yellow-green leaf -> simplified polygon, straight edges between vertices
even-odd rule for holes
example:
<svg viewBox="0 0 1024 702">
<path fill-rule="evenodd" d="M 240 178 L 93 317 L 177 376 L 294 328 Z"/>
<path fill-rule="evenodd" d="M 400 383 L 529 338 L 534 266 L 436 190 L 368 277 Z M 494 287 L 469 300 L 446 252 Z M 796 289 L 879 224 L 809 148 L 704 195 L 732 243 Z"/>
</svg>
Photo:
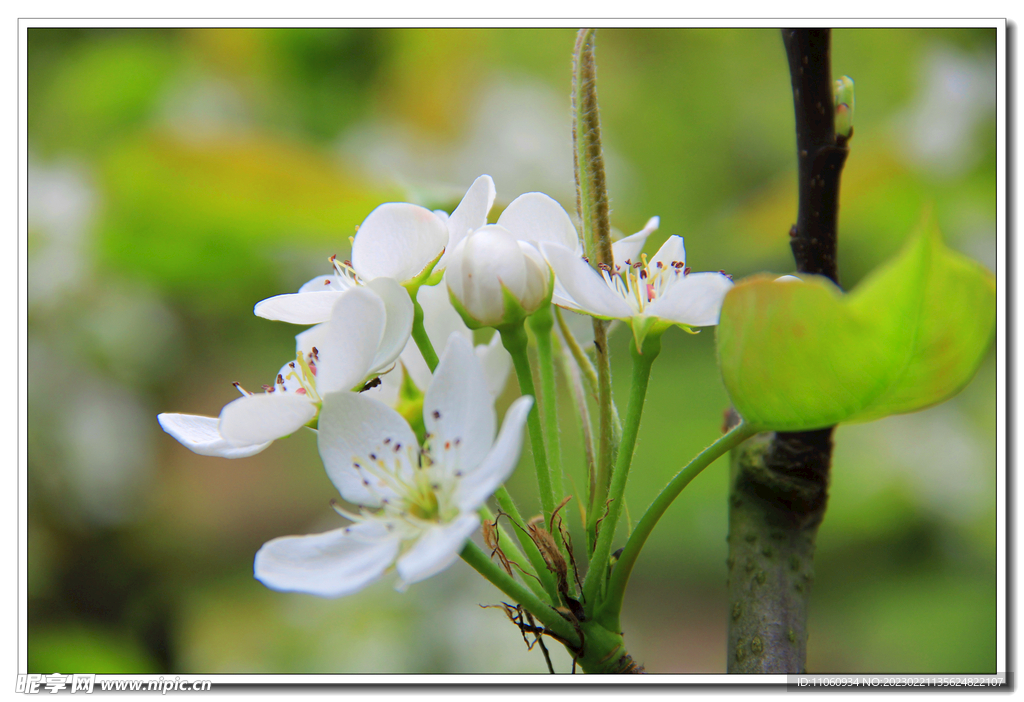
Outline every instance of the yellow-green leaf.
<svg viewBox="0 0 1024 702">
<path fill-rule="evenodd" d="M 896 257 L 872 273 L 851 294 L 844 294 L 827 279 L 808 275 L 797 281 L 760 275 L 740 282 L 726 297 L 717 331 L 720 366 L 727 389 L 738 412 L 752 425 L 760 429 L 794 431 L 821 428 L 842 422 L 868 421 L 892 414 L 915 411 L 941 402 L 958 392 L 970 380 L 990 342 L 995 324 L 995 281 L 990 271 L 944 246 L 934 224 L 921 228 Z"/>
</svg>

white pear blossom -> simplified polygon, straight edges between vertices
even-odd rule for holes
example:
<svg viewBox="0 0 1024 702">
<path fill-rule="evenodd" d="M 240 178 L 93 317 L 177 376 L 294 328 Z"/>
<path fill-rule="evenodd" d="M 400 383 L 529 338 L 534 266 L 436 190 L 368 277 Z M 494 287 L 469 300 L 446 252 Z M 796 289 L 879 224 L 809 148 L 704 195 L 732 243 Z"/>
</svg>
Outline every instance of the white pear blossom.
<svg viewBox="0 0 1024 702">
<path fill-rule="evenodd" d="M 501 225 L 487 225 L 477 230 L 458 244 L 449 259 L 444 279 L 453 301 L 469 326 L 499 326 L 512 323 L 532 313 L 551 300 L 552 272 L 538 250 L 529 244 L 519 240 Z"/>
<path fill-rule="evenodd" d="M 583 255 L 583 247 L 576 230 L 568 214 L 557 201 L 542 193 L 532 192 L 519 196 L 500 214 L 497 224 L 503 226 L 519 240 L 531 243 L 539 249 L 542 243 L 555 244 L 571 250 L 579 256 Z M 638 260 L 642 249 L 649 235 L 658 229 L 660 220 L 657 216 L 650 218 L 643 229 L 627 237 L 620 237 L 611 244 L 614 261 Z M 613 230 L 613 235 L 618 234 L 618 230 Z"/>
<path fill-rule="evenodd" d="M 424 325 L 427 335 L 435 349 L 444 349 L 451 334 L 458 334 L 469 341 L 473 341 L 473 333 L 465 324 L 451 303 L 446 285 L 420 287 L 417 299 L 424 313 Z M 474 352 L 484 368 L 489 389 L 496 398 L 503 391 L 512 366 L 511 357 L 501 343 L 500 335 L 495 333 L 488 343 L 475 345 Z M 400 362 L 415 386 L 422 390 L 428 386 L 432 376 L 428 366 L 414 340 L 410 339 L 399 357 Z M 381 376 L 379 386 L 367 392 L 393 408 L 397 404 L 403 379 L 402 373 L 392 372 Z"/>
<path fill-rule="evenodd" d="M 326 393 L 355 388 L 367 379 L 391 367 L 409 339 L 413 315 L 412 303 L 405 291 L 391 279 L 378 279 L 343 293 L 335 301 L 329 321 L 297 335 L 297 357 L 283 366 L 272 384 L 264 386 L 264 393 L 251 393 L 236 385 L 243 397 L 225 405 L 218 418 L 172 413 L 159 414 L 158 421 L 164 430 L 192 451 L 204 455 L 232 458 L 248 457 L 263 450 L 274 440 L 289 435 L 316 418 Z"/>
<path fill-rule="evenodd" d="M 272 589 L 338 597 L 356 592 L 379 578 L 394 564 L 400 590 L 447 568 L 457 557 L 467 539 L 481 524 L 476 511 L 510 475 L 520 456 L 524 423 L 534 398 L 521 397 L 509 408 L 497 438 L 493 395 L 488 391 L 485 374 L 469 341 L 459 334 L 451 335 L 424 399 L 423 416 L 427 438 L 422 448 L 409 424 L 394 410 L 365 394 L 338 392 L 326 396 L 319 420 L 318 443 L 328 475 L 345 501 L 359 506 L 358 512 L 334 508 L 353 523 L 322 534 L 282 537 L 266 543 L 255 556 L 255 577 Z"/>
<path fill-rule="evenodd" d="M 373 210 L 360 226 L 353 240 L 351 260 L 340 261 L 332 256 L 333 274 L 319 276 L 302 285 L 297 293 L 278 295 L 259 302 L 254 309 L 256 316 L 298 324 L 314 324 L 326 321 L 337 297 L 347 290 L 376 278 L 390 278 L 403 285 L 426 282 L 432 272 L 443 270 L 448 252 L 471 232 L 485 224 L 487 215 L 494 202 L 495 190 L 490 176 L 482 175 L 475 180 L 451 216 L 408 203 L 385 203 Z"/>
<path fill-rule="evenodd" d="M 724 296 L 732 286 L 731 278 L 723 272 L 692 273 L 686 265 L 683 238 L 672 235 L 649 261 L 642 253 L 639 261 L 627 259 L 613 266 L 602 265 L 600 272 L 592 267 L 575 252 L 563 246 L 547 243 L 541 245 L 545 257 L 554 271 L 559 285 L 553 298 L 556 305 L 604 319 L 616 319 L 630 322 L 638 349 L 648 333 L 662 331 L 670 325 L 680 325 L 685 328 L 717 325 Z"/>
</svg>

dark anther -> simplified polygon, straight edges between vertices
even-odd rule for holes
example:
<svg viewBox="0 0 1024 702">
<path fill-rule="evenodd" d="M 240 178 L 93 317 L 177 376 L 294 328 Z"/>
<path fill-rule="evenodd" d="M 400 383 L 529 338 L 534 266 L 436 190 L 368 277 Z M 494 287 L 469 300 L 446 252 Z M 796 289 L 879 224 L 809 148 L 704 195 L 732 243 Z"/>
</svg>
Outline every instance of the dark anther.
<svg viewBox="0 0 1024 702">
<path fill-rule="evenodd" d="M 360 390 L 359 392 L 364 392 L 376 387 L 381 384 L 382 380 L 378 377 L 376 377 L 367 382 Z"/>
<path fill-rule="evenodd" d="M 441 415 L 441 413 L 437 410 L 432 411 L 432 415 L 435 420 L 440 419 Z"/>
</svg>

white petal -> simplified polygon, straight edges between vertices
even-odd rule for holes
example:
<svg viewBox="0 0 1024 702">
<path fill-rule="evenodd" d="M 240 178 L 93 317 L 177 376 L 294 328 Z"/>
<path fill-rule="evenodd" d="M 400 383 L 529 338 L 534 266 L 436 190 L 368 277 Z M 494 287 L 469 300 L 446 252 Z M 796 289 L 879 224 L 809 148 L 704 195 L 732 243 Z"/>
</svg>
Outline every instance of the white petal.
<svg viewBox="0 0 1024 702">
<path fill-rule="evenodd" d="M 332 307 L 343 292 L 335 290 L 328 290 L 321 292 L 304 292 L 278 295 L 261 301 L 255 305 L 254 312 L 256 316 L 275 321 L 282 321 L 295 324 L 315 324 L 327 321 L 330 317 Z"/>
<path fill-rule="evenodd" d="M 475 346 L 474 351 L 482 366 L 487 380 L 488 388 L 494 397 L 500 396 L 505 387 L 512 365 L 511 356 L 501 343 L 501 334 L 496 332 L 488 344 Z"/>
<path fill-rule="evenodd" d="M 355 284 L 351 278 L 345 276 L 331 275 L 323 275 L 312 279 L 300 287 L 298 291 L 300 293 L 322 292 L 334 290 L 339 292 L 354 286 Z"/>
<path fill-rule="evenodd" d="M 645 309 L 645 313 L 668 321 L 695 326 L 712 326 L 718 324 L 720 312 L 726 294 L 734 284 L 722 273 L 702 272 L 688 275 L 677 280 L 665 292 L 662 297 L 655 300 Z"/>
<path fill-rule="evenodd" d="M 448 251 L 453 250 L 458 243 L 472 232 L 487 224 L 487 216 L 493 205 L 496 195 L 495 187 L 493 181 L 489 175 L 482 175 L 475 180 L 466 193 L 459 205 L 447 219 L 447 224 L 449 235 L 447 246 Z M 438 269 L 443 269 L 448 255 L 447 251 L 438 264 Z"/>
<path fill-rule="evenodd" d="M 305 356 L 309 354 L 314 347 L 318 349 L 323 348 L 328 332 L 328 327 L 326 323 L 315 325 L 296 335 L 296 350 Z"/>
<path fill-rule="evenodd" d="M 482 505 L 493 492 L 510 476 L 518 462 L 522 446 L 523 432 L 527 417 L 533 404 L 533 397 L 525 396 L 517 399 L 508 409 L 497 439 L 490 451 L 476 470 L 463 476 L 460 481 L 456 498 L 459 509 L 464 512 L 472 512 Z"/>
<path fill-rule="evenodd" d="M 627 260 L 632 262 L 639 261 L 643 247 L 650 234 L 657 230 L 660 222 L 659 217 L 651 217 L 642 230 L 612 243 L 613 259 L 616 265 L 621 265 Z"/>
<path fill-rule="evenodd" d="M 568 215 L 560 204 L 545 194 L 537 192 L 523 194 L 515 199 L 502 213 L 496 223 L 508 229 L 518 240 L 537 243 L 544 242 L 554 243 L 565 247 L 571 251 L 581 250 L 578 234 Z"/>
<path fill-rule="evenodd" d="M 396 481 L 406 483 L 412 480 L 414 463 L 418 460 L 419 445 L 417 439 L 406 421 L 397 412 L 378 401 L 360 394 L 348 392 L 338 392 L 325 397 L 318 422 L 318 441 L 319 451 L 329 477 L 345 500 L 365 506 L 379 506 L 382 499 L 394 499 L 397 495 L 394 486 Z"/>
<path fill-rule="evenodd" d="M 323 533 L 304 536 L 290 536 L 278 538 L 266 543 L 256 554 L 254 565 L 254 576 L 268 587 L 279 591 L 308 593 L 324 597 L 339 597 L 357 592 L 380 577 L 397 556 L 401 540 L 391 535 L 374 538 L 355 535 L 347 527 Z"/>
<path fill-rule="evenodd" d="M 317 376 L 317 390 L 321 396 L 333 392 L 350 389 L 359 383 L 370 373 L 384 334 L 386 323 L 386 306 L 380 296 L 366 287 L 357 287 L 344 292 L 336 302 L 329 322 L 324 326 L 322 344 L 317 346 L 319 358 Z"/>
<path fill-rule="evenodd" d="M 450 523 L 434 526 L 426 530 L 409 551 L 399 558 L 397 565 L 397 571 L 401 581 L 398 588 L 403 591 L 408 585 L 425 579 L 447 568 L 455 561 L 467 540 L 479 526 L 480 518 L 473 513 L 461 515 Z"/>
<path fill-rule="evenodd" d="M 660 262 L 664 268 L 669 268 L 674 263 L 682 263 L 685 267 L 685 252 L 684 243 L 682 237 L 673 235 L 668 238 L 649 262 L 649 267 L 653 269 L 659 267 L 656 265 Z"/>
<path fill-rule="evenodd" d="M 526 268 L 525 288 L 520 299 L 520 304 L 529 312 L 536 310 L 543 301 L 547 299 L 552 277 L 551 269 L 543 257 L 533 244 L 519 241 Z"/>
<path fill-rule="evenodd" d="M 612 291 L 600 274 L 580 257 L 564 247 L 542 243 L 543 254 L 555 272 L 556 277 L 569 298 L 577 304 L 579 309 L 593 315 L 608 318 L 626 319 L 633 315 L 631 308 L 619 295 Z"/>
<path fill-rule="evenodd" d="M 248 446 L 270 441 L 292 434 L 316 416 L 317 408 L 306 396 L 283 392 L 256 394 L 240 398 L 228 404 L 222 409 L 219 420 L 219 431 L 224 438 L 236 446 Z"/>
<path fill-rule="evenodd" d="M 157 419 L 163 429 L 187 448 L 200 455 L 228 458 L 244 458 L 260 452 L 267 448 L 271 442 L 237 446 L 230 443 L 222 437 L 218 429 L 218 418 L 172 413 L 162 413 Z"/>
<path fill-rule="evenodd" d="M 390 278 L 380 278 L 369 281 L 366 285 L 380 296 L 385 305 L 385 327 L 377 351 L 371 364 L 371 372 L 386 369 L 393 364 L 409 341 L 413 322 L 414 310 L 413 303 L 407 290 Z"/>
<path fill-rule="evenodd" d="M 424 396 L 423 413 L 425 426 L 430 435 L 432 459 L 451 473 L 460 472 L 467 473 L 475 469 L 490 449 L 494 438 L 496 419 L 494 400 L 482 367 L 474 352 L 472 343 L 460 335 L 452 335 L 435 371 L 433 379 Z"/>
<path fill-rule="evenodd" d="M 408 281 L 418 275 L 427 265 L 441 254 L 448 241 L 448 228 L 445 222 L 432 212 L 422 207 L 406 203 L 386 203 L 377 207 L 360 226 L 352 246 L 352 258 L 353 268 L 364 281 L 380 277 L 388 277 L 400 282 Z"/>
</svg>

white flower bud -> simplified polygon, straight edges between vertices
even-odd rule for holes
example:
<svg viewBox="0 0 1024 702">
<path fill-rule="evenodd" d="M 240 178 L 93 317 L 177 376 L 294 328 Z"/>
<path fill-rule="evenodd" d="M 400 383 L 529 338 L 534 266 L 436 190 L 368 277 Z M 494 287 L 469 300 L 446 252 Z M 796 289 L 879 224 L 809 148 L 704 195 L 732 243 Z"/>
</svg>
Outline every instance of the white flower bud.
<svg viewBox="0 0 1024 702">
<path fill-rule="evenodd" d="M 504 227 L 490 224 L 479 229 L 458 244 L 448 261 L 445 280 L 454 305 L 469 326 L 475 328 L 486 326 L 498 327 L 516 322 L 531 314 L 551 300 L 553 273 L 540 253 L 528 243 L 519 241 Z"/>
</svg>

